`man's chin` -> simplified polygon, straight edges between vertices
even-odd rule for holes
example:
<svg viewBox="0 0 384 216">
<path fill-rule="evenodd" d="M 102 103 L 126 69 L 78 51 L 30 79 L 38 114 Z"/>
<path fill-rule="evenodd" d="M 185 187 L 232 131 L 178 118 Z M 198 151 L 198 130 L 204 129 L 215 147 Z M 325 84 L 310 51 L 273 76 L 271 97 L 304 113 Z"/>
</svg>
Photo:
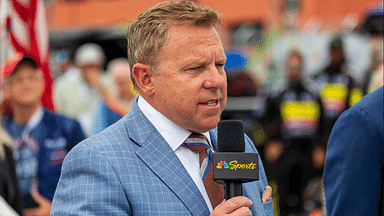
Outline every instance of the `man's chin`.
<svg viewBox="0 0 384 216">
<path fill-rule="evenodd" d="M 207 121 L 200 125 L 200 127 L 195 130 L 200 130 L 198 131 L 194 131 L 200 133 L 204 133 L 217 127 L 218 123 L 220 120 L 220 118 L 215 118 L 213 119 L 208 119 Z"/>
</svg>

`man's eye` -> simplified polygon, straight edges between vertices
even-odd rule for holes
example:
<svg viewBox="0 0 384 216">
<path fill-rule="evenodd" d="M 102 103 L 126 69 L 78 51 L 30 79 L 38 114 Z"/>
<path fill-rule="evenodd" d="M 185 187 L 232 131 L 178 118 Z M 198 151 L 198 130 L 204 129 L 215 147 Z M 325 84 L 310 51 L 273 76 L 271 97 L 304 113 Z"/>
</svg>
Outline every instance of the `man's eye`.
<svg viewBox="0 0 384 216">
<path fill-rule="evenodd" d="M 189 70 L 197 70 L 202 68 L 202 66 L 196 66 L 198 67 L 189 68 Z"/>
</svg>

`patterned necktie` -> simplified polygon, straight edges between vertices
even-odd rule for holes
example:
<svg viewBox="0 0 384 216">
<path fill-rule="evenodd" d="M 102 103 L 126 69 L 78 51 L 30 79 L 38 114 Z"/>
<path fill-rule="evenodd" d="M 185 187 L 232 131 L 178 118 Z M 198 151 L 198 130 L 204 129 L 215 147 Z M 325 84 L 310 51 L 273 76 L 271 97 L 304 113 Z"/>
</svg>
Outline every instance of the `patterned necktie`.
<svg viewBox="0 0 384 216">
<path fill-rule="evenodd" d="M 187 139 L 184 143 L 188 148 L 199 154 L 200 169 L 200 173 L 202 177 L 203 182 L 210 200 L 213 207 L 214 208 L 224 200 L 224 185 L 220 184 L 213 180 L 212 169 L 213 171 L 213 166 L 211 162 L 212 151 L 209 146 L 207 139 L 204 135 L 200 134 L 192 133 Z"/>
</svg>

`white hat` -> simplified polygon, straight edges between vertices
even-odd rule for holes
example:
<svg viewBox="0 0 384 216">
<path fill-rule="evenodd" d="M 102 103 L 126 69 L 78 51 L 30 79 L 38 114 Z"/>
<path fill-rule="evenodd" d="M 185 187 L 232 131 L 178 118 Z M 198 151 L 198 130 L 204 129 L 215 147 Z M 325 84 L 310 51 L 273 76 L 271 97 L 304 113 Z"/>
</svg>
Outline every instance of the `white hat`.
<svg viewBox="0 0 384 216">
<path fill-rule="evenodd" d="M 76 50 L 74 58 L 76 66 L 93 65 L 102 65 L 104 64 L 105 56 L 102 48 L 100 45 L 93 43 L 89 43 L 82 45 Z"/>
</svg>

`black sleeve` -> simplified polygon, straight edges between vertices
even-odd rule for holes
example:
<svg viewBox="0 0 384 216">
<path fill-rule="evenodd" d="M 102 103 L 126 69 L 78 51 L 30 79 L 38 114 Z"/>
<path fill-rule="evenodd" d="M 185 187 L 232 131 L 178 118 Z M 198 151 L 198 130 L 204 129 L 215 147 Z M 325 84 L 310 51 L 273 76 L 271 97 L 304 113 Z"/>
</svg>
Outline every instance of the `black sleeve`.
<svg viewBox="0 0 384 216">
<path fill-rule="evenodd" d="M 280 100 L 281 100 L 279 96 L 275 97 L 268 97 L 267 102 L 267 109 L 265 117 L 264 124 L 265 130 L 269 140 L 280 140 L 281 136 L 280 129 L 281 123 L 280 110 L 279 105 L 280 107 Z"/>
<path fill-rule="evenodd" d="M 18 179 L 16 174 L 15 163 L 13 159 L 13 156 L 12 151 L 8 146 L 1 144 L 4 148 L 5 152 L 5 159 L 4 161 L 5 167 L 4 167 L 6 171 L 5 175 L 0 178 L 4 178 L 5 182 L 7 182 L 5 185 L 7 192 L 7 197 L 3 197 L 8 203 L 18 214 L 22 215 L 23 208 L 24 208 L 21 195 L 19 190 Z"/>
</svg>

